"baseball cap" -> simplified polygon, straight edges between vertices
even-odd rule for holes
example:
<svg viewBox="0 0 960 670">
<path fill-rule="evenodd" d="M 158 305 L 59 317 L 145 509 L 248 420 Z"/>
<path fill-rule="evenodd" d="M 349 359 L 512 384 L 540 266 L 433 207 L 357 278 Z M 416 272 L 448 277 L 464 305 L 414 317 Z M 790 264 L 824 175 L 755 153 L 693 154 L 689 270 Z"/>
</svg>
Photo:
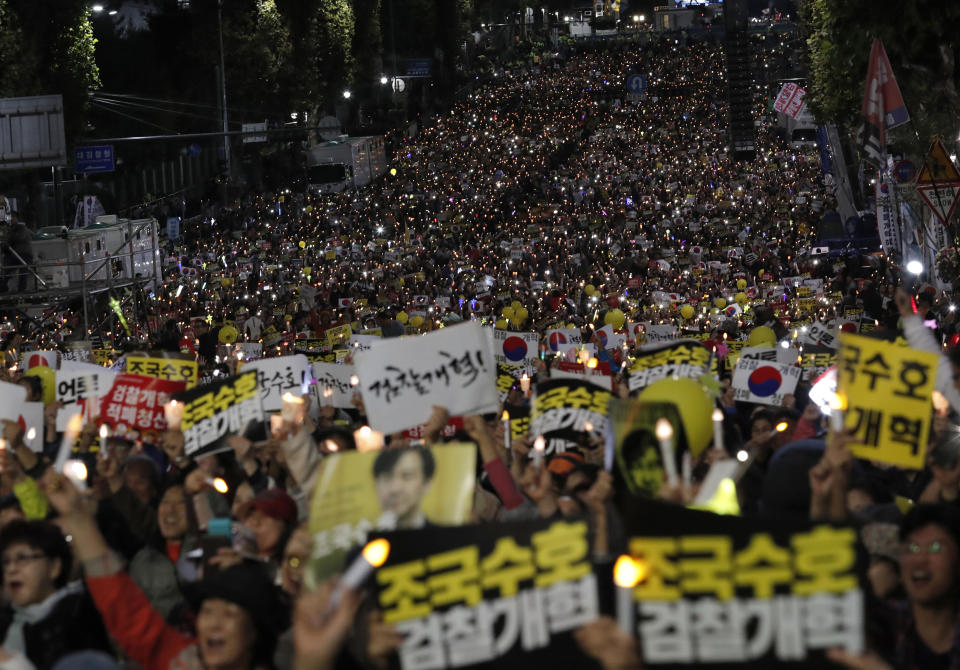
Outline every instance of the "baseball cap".
<svg viewBox="0 0 960 670">
<path fill-rule="evenodd" d="M 246 504 L 242 513 L 243 518 L 256 508 L 267 516 L 284 522 L 290 525 L 297 524 L 298 512 L 296 503 L 290 495 L 280 488 L 273 488 L 262 491 L 252 500 Z"/>
</svg>

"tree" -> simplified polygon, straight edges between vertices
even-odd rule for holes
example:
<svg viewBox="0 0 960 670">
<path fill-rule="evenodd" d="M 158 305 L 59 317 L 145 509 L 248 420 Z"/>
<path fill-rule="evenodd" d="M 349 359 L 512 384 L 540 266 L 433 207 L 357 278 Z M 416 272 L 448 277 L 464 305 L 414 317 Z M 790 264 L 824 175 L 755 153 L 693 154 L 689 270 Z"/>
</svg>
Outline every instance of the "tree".
<svg viewBox="0 0 960 670">
<path fill-rule="evenodd" d="M 882 40 L 911 117 L 911 123 L 892 131 L 889 142 L 898 145 L 902 151 L 917 157 L 925 152 L 931 136 L 939 134 L 951 142 L 956 142 L 959 130 L 954 110 L 960 107 L 958 92 L 960 49 L 960 3 L 924 0 L 905 3 L 892 0 L 806 0 L 801 7 L 801 18 L 807 39 L 810 73 L 807 100 L 818 121 L 834 122 L 850 130 L 860 125 L 859 115 L 871 46 L 874 37 Z"/>
<path fill-rule="evenodd" d="M 309 84 L 310 97 L 306 102 L 315 120 L 320 110 L 332 111 L 342 98 L 342 94 L 353 82 L 355 61 L 351 52 L 355 27 L 353 10 L 349 0 L 320 0 L 310 19 L 307 38 L 311 53 L 308 59 L 305 75 Z"/>
<path fill-rule="evenodd" d="M 64 103 L 66 132 L 69 139 L 84 128 L 90 94 L 100 85 L 99 74 L 95 58 L 95 44 L 90 11 L 83 0 L 61 0 L 55 3 L 39 3 L 32 0 L 6 0 L 0 7 L 0 32 L 10 32 L 10 36 L 4 35 L 0 49 L 3 73 L 0 85 L 5 95 L 62 94 Z"/>
<path fill-rule="evenodd" d="M 229 16 L 224 15 L 224 44 L 227 66 L 228 105 L 262 110 L 268 117 L 270 111 L 288 112 L 287 102 L 283 99 L 282 84 L 291 75 L 286 70 L 292 66 L 293 49 L 288 27 L 278 9 L 274 0 L 257 0 L 255 6 L 232 12 Z"/>
</svg>

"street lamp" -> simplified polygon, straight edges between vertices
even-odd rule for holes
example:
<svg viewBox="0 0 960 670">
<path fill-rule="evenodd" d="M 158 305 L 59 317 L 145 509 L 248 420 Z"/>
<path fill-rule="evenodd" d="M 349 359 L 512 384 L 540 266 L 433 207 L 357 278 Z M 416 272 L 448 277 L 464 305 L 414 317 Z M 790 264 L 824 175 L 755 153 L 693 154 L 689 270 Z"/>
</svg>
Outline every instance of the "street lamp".
<svg viewBox="0 0 960 670">
<path fill-rule="evenodd" d="M 347 90 L 344 90 L 343 93 L 343 97 L 346 99 L 348 99 L 352 96 L 351 91 Z"/>
<path fill-rule="evenodd" d="M 914 275 L 918 276 L 923 273 L 924 268 L 922 263 L 917 260 L 912 260 L 907 263 L 906 267 L 907 271 Z"/>
<path fill-rule="evenodd" d="M 380 83 L 381 85 L 385 85 L 388 83 L 388 79 L 385 75 L 380 77 Z"/>
<path fill-rule="evenodd" d="M 101 4 L 95 4 L 91 6 L 91 10 L 95 13 L 99 13 L 103 11 L 105 7 Z"/>
</svg>

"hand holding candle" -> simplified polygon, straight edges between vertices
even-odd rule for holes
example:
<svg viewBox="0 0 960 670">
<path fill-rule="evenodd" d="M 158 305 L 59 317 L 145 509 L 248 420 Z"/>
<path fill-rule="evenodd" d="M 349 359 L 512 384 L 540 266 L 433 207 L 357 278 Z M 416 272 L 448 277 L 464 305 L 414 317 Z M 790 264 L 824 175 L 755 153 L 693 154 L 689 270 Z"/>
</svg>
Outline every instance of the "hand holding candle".
<svg viewBox="0 0 960 670">
<path fill-rule="evenodd" d="M 678 482 L 674 453 L 673 442 L 673 430 L 672 426 L 668 420 L 664 418 L 660 418 L 657 422 L 655 428 L 655 432 L 659 443 L 664 469 L 667 479 L 667 483 L 671 486 L 676 486 Z"/>
</svg>

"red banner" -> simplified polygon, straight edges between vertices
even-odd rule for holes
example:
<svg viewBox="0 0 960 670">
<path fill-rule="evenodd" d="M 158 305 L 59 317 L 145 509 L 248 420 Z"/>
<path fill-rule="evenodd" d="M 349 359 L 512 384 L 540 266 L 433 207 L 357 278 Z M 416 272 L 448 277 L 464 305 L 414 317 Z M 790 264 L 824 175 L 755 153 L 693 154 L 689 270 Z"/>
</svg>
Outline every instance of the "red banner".
<svg viewBox="0 0 960 670">
<path fill-rule="evenodd" d="M 138 375 L 122 374 L 117 376 L 109 392 L 102 398 L 101 409 L 101 419 L 119 433 L 124 434 L 130 431 L 149 432 L 164 432 L 167 428 L 163 407 L 169 400 L 170 395 L 185 390 L 186 386 L 185 382 L 177 382 Z"/>
</svg>

